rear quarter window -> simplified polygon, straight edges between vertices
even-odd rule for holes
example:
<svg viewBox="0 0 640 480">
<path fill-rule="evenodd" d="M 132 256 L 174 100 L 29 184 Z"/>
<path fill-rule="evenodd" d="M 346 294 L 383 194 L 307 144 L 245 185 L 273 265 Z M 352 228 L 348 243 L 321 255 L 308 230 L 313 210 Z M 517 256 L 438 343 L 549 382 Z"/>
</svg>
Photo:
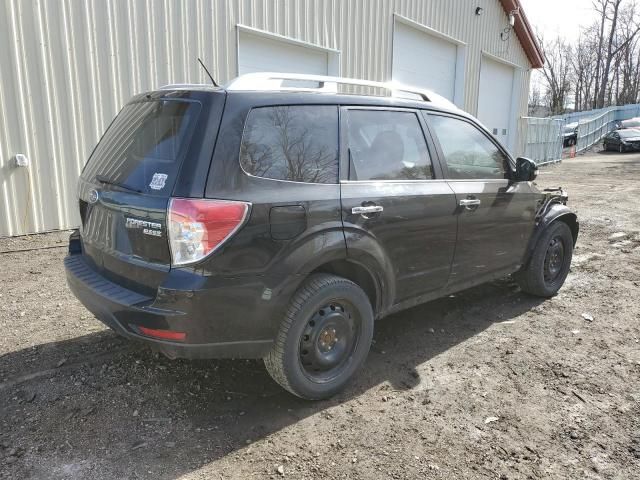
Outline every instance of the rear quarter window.
<svg viewBox="0 0 640 480">
<path fill-rule="evenodd" d="M 148 194 L 162 196 L 170 195 L 191 138 L 201 106 L 198 102 L 178 100 L 159 100 L 127 104 L 120 112 L 107 130 L 95 149 L 81 176 L 87 180 L 102 179 Z"/>
<path fill-rule="evenodd" d="M 254 108 L 249 114 L 246 121 L 241 145 L 240 160 L 243 169 L 250 175 L 272 179 L 311 183 L 338 183 L 338 106 L 307 106 L 279 106 Z"/>
</svg>

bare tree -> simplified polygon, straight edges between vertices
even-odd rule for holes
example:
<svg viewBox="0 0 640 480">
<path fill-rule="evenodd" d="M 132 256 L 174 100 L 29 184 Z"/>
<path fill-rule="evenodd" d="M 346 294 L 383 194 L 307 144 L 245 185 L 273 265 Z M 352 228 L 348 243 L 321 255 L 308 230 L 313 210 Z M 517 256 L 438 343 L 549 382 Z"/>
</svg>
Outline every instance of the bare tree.
<svg viewBox="0 0 640 480">
<path fill-rule="evenodd" d="M 633 42 L 640 29 L 635 20 L 635 3 L 627 4 L 626 11 L 621 7 L 623 0 L 595 0 L 594 7 L 600 15 L 600 32 L 598 56 L 598 68 L 603 68 L 598 73 L 599 84 L 594 104 L 594 108 L 604 108 L 607 94 L 611 95 L 610 73 L 612 64 L 618 63 L 617 55 Z M 619 23 L 626 27 L 624 36 L 620 35 Z"/>
<path fill-rule="evenodd" d="M 595 51 L 596 55 L 595 70 L 595 81 L 596 79 L 592 108 L 597 108 L 597 99 L 599 96 L 599 90 L 601 86 L 600 80 L 603 61 L 603 49 L 606 21 L 607 21 L 607 17 L 606 13 L 608 10 L 611 0 L 595 0 L 593 3 L 593 7 L 600 15 L 597 33 L 597 47 Z"/>
<path fill-rule="evenodd" d="M 539 39 L 545 61 L 543 73 L 545 82 L 543 96 L 552 114 L 562 113 L 570 100 L 570 94 L 574 96 L 574 109 L 579 110 L 587 110 L 595 108 L 602 108 L 608 105 L 634 103 L 640 100 L 640 29 L 639 12 L 635 0 L 593 0 L 592 5 L 599 18 L 582 30 L 579 40 L 573 47 L 561 38 L 551 39 Z"/>
<path fill-rule="evenodd" d="M 614 68 L 614 72 L 616 88 L 616 103 L 620 104 L 635 103 L 638 98 L 639 76 L 638 77 L 640 63 L 638 50 L 640 37 L 638 34 L 638 27 L 635 21 L 636 15 L 636 7 L 634 3 L 630 3 L 621 11 L 620 15 L 619 28 L 617 29 L 615 43 L 617 46 L 618 53 L 615 59 Z"/>
<path fill-rule="evenodd" d="M 541 91 L 538 85 L 534 85 L 531 89 L 529 96 L 528 105 L 528 113 L 530 116 L 534 116 L 537 110 L 542 104 L 542 96 Z"/>
<path fill-rule="evenodd" d="M 552 115 L 564 113 L 568 97 L 571 90 L 571 66 L 572 48 L 568 43 L 559 37 L 547 43 L 540 35 L 538 39 L 543 55 L 545 62 L 543 70 L 543 74 L 546 82 L 547 91 L 546 91 L 548 106 Z"/>
<path fill-rule="evenodd" d="M 596 64 L 597 60 L 596 56 L 597 38 L 594 34 L 596 30 L 595 27 L 582 33 L 574 49 L 573 55 L 571 57 L 571 66 L 573 73 L 572 77 L 574 82 L 574 106 L 575 110 L 586 110 L 590 109 L 593 101 L 593 93 L 596 76 Z"/>
</svg>

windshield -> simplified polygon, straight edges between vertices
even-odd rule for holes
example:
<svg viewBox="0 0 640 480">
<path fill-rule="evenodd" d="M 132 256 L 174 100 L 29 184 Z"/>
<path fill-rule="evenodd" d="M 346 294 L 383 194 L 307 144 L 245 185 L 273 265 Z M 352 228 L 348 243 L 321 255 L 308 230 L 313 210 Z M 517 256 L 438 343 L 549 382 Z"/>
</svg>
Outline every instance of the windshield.
<svg viewBox="0 0 640 480">
<path fill-rule="evenodd" d="M 631 119 L 633 120 L 628 120 L 622 121 L 622 125 L 627 128 L 634 128 L 640 126 L 640 122 L 639 120 Z"/>
<path fill-rule="evenodd" d="M 169 196 L 172 190 L 192 133 L 195 122 L 200 110 L 200 104 L 196 102 L 177 100 L 161 100 L 128 104 L 120 112 L 96 147 L 83 172 L 82 177 L 90 182 L 94 180 L 151 195 Z"/>
<path fill-rule="evenodd" d="M 617 133 L 619 134 L 621 138 L 625 138 L 640 137 L 640 132 L 639 132 L 635 130 L 619 130 Z"/>
</svg>

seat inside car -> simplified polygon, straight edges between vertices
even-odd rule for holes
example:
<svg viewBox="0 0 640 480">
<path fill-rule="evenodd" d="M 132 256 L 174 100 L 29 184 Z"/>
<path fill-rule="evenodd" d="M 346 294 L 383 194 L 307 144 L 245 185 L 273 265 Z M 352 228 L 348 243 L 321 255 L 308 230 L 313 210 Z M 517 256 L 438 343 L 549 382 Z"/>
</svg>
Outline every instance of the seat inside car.
<svg viewBox="0 0 640 480">
<path fill-rule="evenodd" d="M 365 168 L 370 179 L 383 178 L 383 172 L 395 171 L 401 169 L 403 165 L 404 153 L 404 142 L 401 135 L 397 132 L 392 130 L 385 130 L 377 134 L 369 148 L 369 153 Z M 390 163 L 394 168 L 389 169 Z"/>
</svg>

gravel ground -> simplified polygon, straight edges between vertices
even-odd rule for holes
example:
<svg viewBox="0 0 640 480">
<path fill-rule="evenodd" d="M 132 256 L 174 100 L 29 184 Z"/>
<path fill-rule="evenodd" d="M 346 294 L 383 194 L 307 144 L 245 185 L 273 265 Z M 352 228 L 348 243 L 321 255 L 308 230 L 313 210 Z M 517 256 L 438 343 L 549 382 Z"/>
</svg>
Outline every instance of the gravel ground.
<svg viewBox="0 0 640 480">
<path fill-rule="evenodd" d="M 545 301 L 524 295 L 508 278 L 389 317 L 376 325 L 375 344 L 364 370 L 349 389 L 332 400 L 312 403 L 294 398 L 272 383 L 260 361 L 171 361 L 121 339 L 102 326 L 72 297 L 65 285 L 62 262 L 67 234 L 59 233 L 0 240 L 0 438 L 0 478 L 95 479 L 151 478 L 156 479 L 283 478 L 416 479 L 532 478 L 627 479 L 640 478 L 640 275 L 640 156 L 594 153 L 542 170 L 538 185 L 566 187 L 582 224 L 571 274 L 559 295 Z"/>
</svg>

